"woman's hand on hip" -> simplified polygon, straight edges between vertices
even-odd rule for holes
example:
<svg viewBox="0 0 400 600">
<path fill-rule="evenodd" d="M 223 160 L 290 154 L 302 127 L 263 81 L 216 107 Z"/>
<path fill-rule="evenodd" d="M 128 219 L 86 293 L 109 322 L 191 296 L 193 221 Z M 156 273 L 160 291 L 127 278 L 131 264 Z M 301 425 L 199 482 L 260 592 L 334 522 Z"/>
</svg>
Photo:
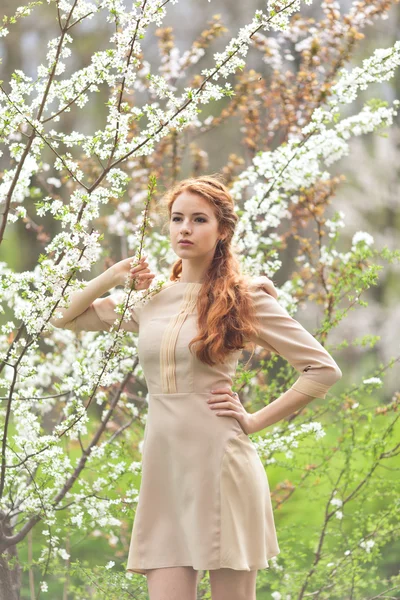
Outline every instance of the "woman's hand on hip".
<svg viewBox="0 0 400 600">
<path fill-rule="evenodd" d="M 253 415 L 246 411 L 241 402 L 237 393 L 232 391 L 229 387 L 224 388 L 218 388 L 210 391 L 210 397 L 207 401 L 211 410 L 214 411 L 217 416 L 228 416 L 236 418 L 244 432 L 247 434 L 253 433 L 252 427 L 253 421 Z"/>
</svg>

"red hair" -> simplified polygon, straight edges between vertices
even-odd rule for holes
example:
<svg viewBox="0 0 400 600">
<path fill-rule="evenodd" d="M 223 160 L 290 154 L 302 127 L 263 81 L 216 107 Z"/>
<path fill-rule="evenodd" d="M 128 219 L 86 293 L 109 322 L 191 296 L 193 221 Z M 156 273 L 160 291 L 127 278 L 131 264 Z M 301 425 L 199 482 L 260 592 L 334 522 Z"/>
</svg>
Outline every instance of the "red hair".
<svg viewBox="0 0 400 600">
<path fill-rule="evenodd" d="M 225 239 L 218 241 L 213 259 L 200 289 L 197 302 L 198 320 L 198 335 L 190 341 L 189 348 L 196 343 L 195 353 L 198 359 L 207 364 L 223 363 L 230 352 L 245 348 L 247 339 L 253 334 L 257 334 L 254 311 L 248 289 L 250 278 L 240 273 L 240 262 L 231 246 L 231 242 L 238 219 L 234 206 L 234 201 L 227 188 L 216 176 L 200 176 L 182 180 L 169 189 L 163 198 L 170 220 L 173 202 L 182 192 L 187 191 L 197 194 L 209 202 L 217 218 L 219 233 L 225 235 Z M 182 259 L 179 258 L 173 265 L 170 280 L 178 282 L 182 271 Z"/>
</svg>

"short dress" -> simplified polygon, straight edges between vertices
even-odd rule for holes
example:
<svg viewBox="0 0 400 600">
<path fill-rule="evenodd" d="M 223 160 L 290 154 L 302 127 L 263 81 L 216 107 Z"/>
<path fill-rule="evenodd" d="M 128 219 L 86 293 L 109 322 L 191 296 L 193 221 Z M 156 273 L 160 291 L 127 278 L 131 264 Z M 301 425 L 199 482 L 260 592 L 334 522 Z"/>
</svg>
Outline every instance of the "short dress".
<svg viewBox="0 0 400 600">
<path fill-rule="evenodd" d="M 132 321 L 123 321 L 123 328 L 138 333 L 138 355 L 148 387 L 148 409 L 142 452 L 142 476 L 131 538 L 126 570 L 146 575 L 148 569 L 190 565 L 194 570 L 212 570 L 222 568 L 247 571 L 268 568 L 268 560 L 280 553 L 275 526 L 268 479 L 265 469 L 251 440 L 234 417 L 216 415 L 206 402 L 212 389 L 231 387 L 241 351 L 232 352 L 225 363 L 213 366 L 201 363 L 187 346 L 197 332 L 197 299 L 202 283 L 168 282 L 144 303 L 132 309 Z M 299 372 L 299 377 L 291 387 L 312 397 L 325 398 L 328 390 L 342 375 L 337 363 L 319 342 L 279 304 L 274 286 L 266 276 L 251 277 L 249 285 L 259 324 L 257 335 L 248 340 L 282 356 Z M 121 296 L 117 293 L 95 300 L 85 311 L 65 326 L 74 330 L 108 330 L 118 316 L 114 309 Z"/>
</svg>

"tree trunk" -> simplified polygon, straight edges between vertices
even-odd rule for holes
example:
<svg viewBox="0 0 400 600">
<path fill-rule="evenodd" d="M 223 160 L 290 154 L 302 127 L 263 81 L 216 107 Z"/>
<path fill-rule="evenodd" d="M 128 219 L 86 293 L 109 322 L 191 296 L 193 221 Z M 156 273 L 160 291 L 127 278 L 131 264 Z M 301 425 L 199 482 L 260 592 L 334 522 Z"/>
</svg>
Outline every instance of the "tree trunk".
<svg viewBox="0 0 400 600">
<path fill-rule="evenodd" d="M 21 582 L 21 568 L 18 561 L 17 546 L 11 546 L 0 555 L 0 600 L 20 600 Z M 12 528 L 7 520 L 2 523 L 4 533 L 8 536 L 12 535 Z M 12 566 L 8 563 L 11 559 Z M 4 512 L 0 515 L 4 518 Z"/>
<path fill-rule="evenodd" d="M 11 569 L 8 563 L 7 554 L 6 552 L 0 558 L 0 600 L 20 600 L 21 574 L 21 569 L 18 564 Z"/>
</svg>

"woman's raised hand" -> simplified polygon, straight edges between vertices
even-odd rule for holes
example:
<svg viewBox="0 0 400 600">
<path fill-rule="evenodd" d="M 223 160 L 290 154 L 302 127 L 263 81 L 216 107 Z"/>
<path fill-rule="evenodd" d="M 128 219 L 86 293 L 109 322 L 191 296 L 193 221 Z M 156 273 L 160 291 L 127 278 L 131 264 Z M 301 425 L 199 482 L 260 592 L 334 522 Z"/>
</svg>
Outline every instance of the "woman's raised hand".
<svg viewBox="0 0 400 600">
<path fill-rule="evenodd" d="M 143 255 L 138 262 L 132 268 L 131 264 L 133 260 L 133 257 L 129 257 L 118 262 L 111 267 L 115 273 L 116 285 L 125 285 L 127 275 L 129 275 L 129 281 L 131 284 L 134 277 L 136 280 L 133 285 L 133 290 L 147 290 L 156 274 L 151 273 L 146 260 L 148 256 Z"/>
</svg>

